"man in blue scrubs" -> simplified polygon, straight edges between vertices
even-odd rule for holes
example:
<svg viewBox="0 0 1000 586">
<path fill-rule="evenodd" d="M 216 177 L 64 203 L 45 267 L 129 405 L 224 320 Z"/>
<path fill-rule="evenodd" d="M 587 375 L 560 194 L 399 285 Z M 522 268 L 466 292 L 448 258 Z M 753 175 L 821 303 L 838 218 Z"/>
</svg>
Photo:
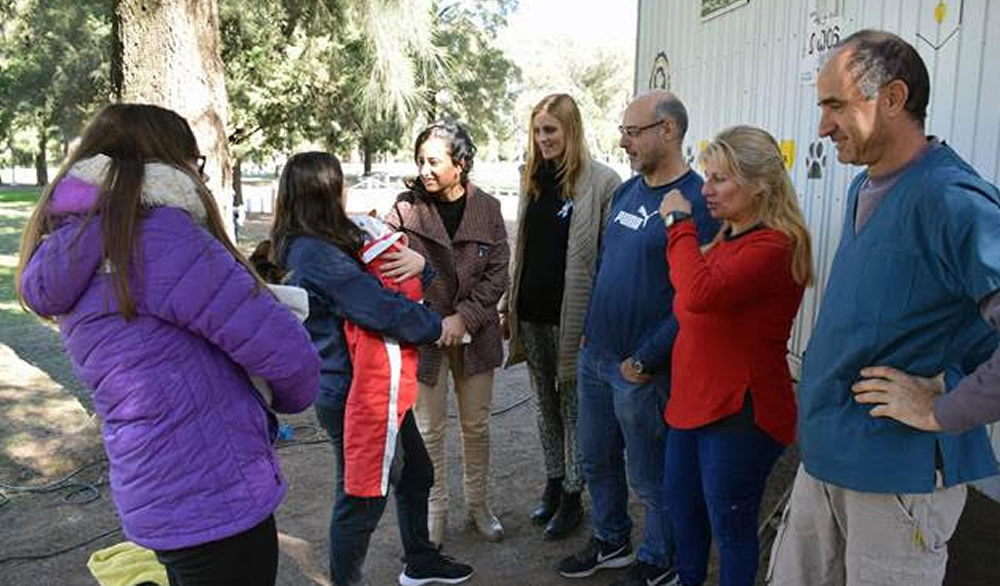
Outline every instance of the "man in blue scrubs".
<svg viewBox="0 0 1000 586">
<path fill-rule="evenodd" d="M 772 551 L 771 586 L 892 584 L 941 585 L 946 570 L 947 546 L 965 503 L 965 483 L 997 473 L 995 459 L 982 426 L 972 426 L 962 433 L 942 433 L 930 422 L 909 421 L 913 427 L 891 418 L 901 413 L 901 398 L 944 394 L 944 373 L 975 373 L 959 381 L 957 391 L 998 366 L 997 333 L 983 318 L 996 311 L 994 294 L 1000 287 L 1000 194 L 946 144 L 923 133 L 929 94 L 929 75 L 915 48 L 892 33 L 864 30 L 849 36 L 835 50 L 816 82 L 822 114 L 818 133 L 835 141 L 840 162 L 865 166 L 849 187 L 844 226 L 817 322 L 804 356 L 799 392 L 799 437 L 802 459 L 785 519 Z"/>
</svg>

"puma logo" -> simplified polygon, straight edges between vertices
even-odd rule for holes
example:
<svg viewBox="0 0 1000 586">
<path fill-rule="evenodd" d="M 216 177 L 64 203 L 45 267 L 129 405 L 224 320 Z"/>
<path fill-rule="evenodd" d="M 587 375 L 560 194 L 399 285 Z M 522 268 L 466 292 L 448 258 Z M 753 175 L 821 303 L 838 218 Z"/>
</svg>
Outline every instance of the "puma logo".
<svg viewBox="0 0 1000 586">
<path fill-rule="evenodd" d="M 649 220 L 657 215 L 659 211 L 655 210 L 652 213 L 648 212 L 644 205 L 641 205 L 637 211 L 639 215 L 634 214 L 623 210 L 619 211 L 613 222 L 635 231 L 643 230 Z"/>
</svg>

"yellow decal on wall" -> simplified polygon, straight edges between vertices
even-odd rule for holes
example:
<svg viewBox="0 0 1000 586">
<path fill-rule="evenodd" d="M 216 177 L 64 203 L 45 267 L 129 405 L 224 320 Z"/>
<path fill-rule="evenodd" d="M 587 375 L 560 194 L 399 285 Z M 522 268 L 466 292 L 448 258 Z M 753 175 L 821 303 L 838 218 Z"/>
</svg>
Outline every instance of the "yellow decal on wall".
<svg viewBox="0 0 1000 586">
<path fill-rule="evenodd" d="M 796 145 L 794 140 L 786 139 L 781 141 L 780 148 L 786 169 L 791 170 L 794 165 L 795 159 L 795 153 Z"/>
<path fill-rule="evenodd" d="M 944 21 L 947 16 L 948 7 L 946 2 L 942 1 L 939 1 L 934 10 L 934 17 L 936 22 L 940 24 Z"/>
<path fill-rule="evenodd" d="M 940 0 L 934 5 L 933 16 L 933 24 L 928 18 L 930 14 L 922 18 L 924 24 L 921 29 L 927 31 L 926 35 L 922 32 L 917 33 L 917 39 L 924 42 L 936 52 L 941 51 L 959 32 L 962 25 L 964 9 L 964 0 L 954 0 L 950 2 Z"/>
</svg>

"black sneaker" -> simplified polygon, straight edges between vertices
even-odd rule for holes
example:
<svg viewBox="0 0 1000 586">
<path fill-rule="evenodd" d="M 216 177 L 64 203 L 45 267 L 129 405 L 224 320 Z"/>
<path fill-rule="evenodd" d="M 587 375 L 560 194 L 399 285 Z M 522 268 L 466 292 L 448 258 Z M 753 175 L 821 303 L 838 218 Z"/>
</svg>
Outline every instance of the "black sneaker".
<svg viewBox="0 0 1000 586">
<path fill-rule="evenodd" d="M 457 584 L 467 581 L 473 574 L 473 567 L 457 562 L 450 557 L 436 552 L 416 559 L 405 562 L 403 571 L 399 576 L 398 581 L 401 586 L 421 586 L 431 584 Z"/>
<path fill-rule="evenodd" d="M 679 586 L 679 579 L 675 571 L 671 568 L 665 568 L 653 565 L 643 561 L 639 561 L 631 567 L 626 577 L 621 580 L 612 583 L 611 586 Z"/>
<path fill-rule="evenodd" d="M 602 569 L 621 568 L 631 565 L 634 560 L 634 555 L 629 541 L 619 545 L 612 545 L 593 536 L 585 548 L 579 552 L 562 560 L 556 568 L 560 575 L 569 578 L 581 578 L 590 576 Z"/>
</svg>

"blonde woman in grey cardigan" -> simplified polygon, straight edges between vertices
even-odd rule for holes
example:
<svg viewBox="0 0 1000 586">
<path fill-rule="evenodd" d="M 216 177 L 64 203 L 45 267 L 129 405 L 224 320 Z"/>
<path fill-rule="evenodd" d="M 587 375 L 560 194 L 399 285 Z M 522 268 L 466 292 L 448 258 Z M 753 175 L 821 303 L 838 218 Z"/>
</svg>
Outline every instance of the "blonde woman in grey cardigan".
<svg viewBox="0 0 1000 586">
<path fill-rule="evenodd" d="M 517 236 L 510 291 L 501 307 L 501 319 L 510 340 L 508 366 L 526 360 L 537 399 L 537 417 L 547 480 L 540 504 L 532 513 L 534 523 L 545 526 L 544 539 L 563 539 L 582 522 L 581 496 L 583 481 L 577 450 L 577 406 L 576 367 L 585 313 L 588 305 L 599 245 L 611 196 L 621 181 L 616 172 L 591 158 L 586 147 L 580 112 L 572 96 L 554 93 L 542 99 L 532 110 L 527 161 L 523 169 L 517 226 Z"/>
</svg>

